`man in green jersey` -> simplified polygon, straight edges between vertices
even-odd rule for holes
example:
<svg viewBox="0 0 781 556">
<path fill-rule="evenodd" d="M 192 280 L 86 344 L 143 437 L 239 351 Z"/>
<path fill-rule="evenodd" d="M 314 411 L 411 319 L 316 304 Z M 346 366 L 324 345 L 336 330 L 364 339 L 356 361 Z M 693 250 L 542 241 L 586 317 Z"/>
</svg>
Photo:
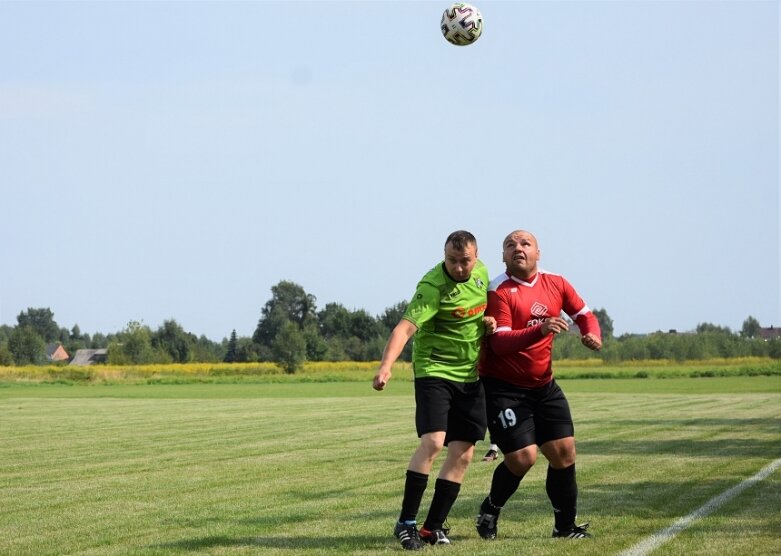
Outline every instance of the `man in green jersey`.
<svg viewBox="0 0 781 556">
<path fill-rule="evenodd" d="M 397 360 L 408 340 L 413 336 L 413 367 L 415 379 L 416 427 L 420 442 L 408 465 L 401 514 L 393 532 L 405 550 L 420 550 L 424 542 L 432 544 L 450 544 L 444 523 L 458 495 L 467 467 L 472 459 L 475 442 L 484 439 L 487 426 L 484 394 L 476 369 L 481 343 L 487 327 L 483 316 L 487 301 L 488 274 L 485 265 L 479 260 L 476 239 L 470 232 L 456 231 L 449 235 L 445 244 L 445 258 L 421 279 L 403 317 L 391 333 L 384 350 L 381 362 L 373 381 L 374 390 L 382 390 L 391 378 L 391 366 Z M 417 514 L 433 463 L 444 446 L 448 447 L 447 456 L 438 476 L 428 515 L 421 529 L 417 529 Z M 493 331 L 495 320 L 487 325 Z"/>
</svg>

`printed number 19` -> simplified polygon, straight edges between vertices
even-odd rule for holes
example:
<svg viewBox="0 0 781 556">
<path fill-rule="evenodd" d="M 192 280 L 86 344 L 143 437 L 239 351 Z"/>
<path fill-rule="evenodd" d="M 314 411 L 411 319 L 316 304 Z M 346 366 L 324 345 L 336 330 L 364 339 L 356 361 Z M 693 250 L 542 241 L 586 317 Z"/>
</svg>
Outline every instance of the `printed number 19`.
<svg viewBox="0 0 781 556">
<path fill-rule="evenodd" d="M 514 426 L 516 424 L 517 420 L 516 416 L 512 409 L 508 408 L 499 412 L 499 419 L 504 429 Z"/>
</svg>

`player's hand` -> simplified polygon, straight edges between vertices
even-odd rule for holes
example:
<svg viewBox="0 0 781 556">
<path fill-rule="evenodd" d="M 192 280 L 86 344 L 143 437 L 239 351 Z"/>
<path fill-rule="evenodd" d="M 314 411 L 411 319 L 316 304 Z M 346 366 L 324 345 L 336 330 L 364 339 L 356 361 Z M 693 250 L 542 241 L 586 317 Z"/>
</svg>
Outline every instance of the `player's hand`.
<svg viewBox="0 0 781 556">
<path fill-rule="evenodd" d="M 569 327 L 568 323 L 564 318 L 560 317 L 550 317 L 541 324 L 541 331 L 544 337 L 550 334 L 556 334 L 567 331 Z"/>
<path fill-rule="evenodd" d="M 387 384 L 390 379 L 392 374 L 390 370 L 385 371 L 379 370 L 375 376 L 373 380 L 373 388 L 378 391 L 382 391 Z"/>
<path fill-rule="evenodd" d="M 486 335 L 490 335 L 494 333 L 497 327 L 497 323 L 495 318 L 491 316 L 483 316 L 483 322 L 485 326 L 485 331 Z"/>
<path fill-rule="evenodd" d="M 595 335 L 591 333 L 581 336 L 581 341 L 584 346 L 594 351 L 598 351 L 601 349 L 602 345 L 601 339 Z"/>
</svg>

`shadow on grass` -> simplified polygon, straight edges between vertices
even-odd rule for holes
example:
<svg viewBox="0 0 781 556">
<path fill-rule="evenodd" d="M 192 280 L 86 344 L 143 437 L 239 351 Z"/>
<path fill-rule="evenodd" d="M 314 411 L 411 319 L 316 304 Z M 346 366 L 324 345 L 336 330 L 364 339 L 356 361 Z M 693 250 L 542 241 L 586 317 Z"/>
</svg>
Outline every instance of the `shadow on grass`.
<svg viewBox="0 0 781 556">
<path fill-rule="evenodd" d="M 747 454 L 772 454 L 776 452 L 773 441 L 761 439 L 734 438 L 728 441 L 723 439 L 711 440 L 694 440 L 686 438 L 671 440 L 663 440 L 645 439 L 633 441 L 607 439 L 603 440 L 593 440 L 583 439 L 578 441 L 578 453 L 582 455 L 595 454 L 604 456 L 617 454 L 642 455 L 679 455 L 689 457 L 701 457 L 705 458 L 726 457 L 745 458 Z"/>
<path fill-rule="evenodd" d="M 273 549 L 287 549 L 294 551 L 307 549 L 312 550 L 323 549 L 353 551 L 358 549 L 369 550 L 379 550 L 389 547 L 389 536 L 368 536 L 364 535 L 305 537 L 278 537 L 268 536 L 234 537 L 219 535 L 187 539 L 154 545 L 148 548 L 158 549 L 189 550 L 211 549 L 209 548 L 251 547 Z"/>
<path fill-rule="evenodd" d="M 623 430 L 634 428 L 640 429 L 674 427 L 712 427 L 733 429 L 737 427 L 741 428 L 749 427 L 753 429 L 773 431 L 781 430 L 781 418 L 761 418 L 700 418 L 660 419 L 651 418 L 645 419 L 611 419 L 610 424 Z M 603 426 L 601 419 L 591 419 L 580 419 L 576 423 L 589 424 Z"/>
</svg>

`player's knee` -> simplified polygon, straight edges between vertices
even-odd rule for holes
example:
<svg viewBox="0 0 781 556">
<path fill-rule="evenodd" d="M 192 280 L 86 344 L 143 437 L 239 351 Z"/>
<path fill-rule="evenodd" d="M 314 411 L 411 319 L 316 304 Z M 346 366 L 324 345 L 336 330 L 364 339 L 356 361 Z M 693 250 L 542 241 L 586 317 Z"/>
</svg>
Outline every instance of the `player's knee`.
<svg viewBox="0 0 781 556">
<path fill-rule="evenodd" d="M 433 437 L 425 434 L 421 439 L 419 449 L 420 453 L 429 459 L 434 459 L 442 450 L 444 446 L 444 439 Z"/>
<path fill-rule="evenodd" d="M 550 462 L 553 467 L 557 469 L 563 469 L 569 467 L 575 463 L 575 451 L 566 453 L 560 454 L 556 461 L 552 461 Z"/>
<path fill-rule="evenodd" d="M 471 462 L 473 457 L 474 451 L 473 445 L 468 448 L 463 450 L 454 451 L 453 454 L 455 462 L 458 466 L 465 469 Z"/>
<path fill-rule="evenodd" d="M 562 469 L 570 466 L 574 464 L 576 459 L 576 452 L 574 442 L 568 442 L 553 442 L 544 452 L 552 467 L 558 469 Z"/>
<path fill-rule="evenodd" d="M 536 450 L 529 450 L 523 449 L 506 455 L 504 460 L 506 465 L 514 475 L 521 477 L 524 476 L 533 466 L 536 462 L 537 453 Z"/>
</svg>

